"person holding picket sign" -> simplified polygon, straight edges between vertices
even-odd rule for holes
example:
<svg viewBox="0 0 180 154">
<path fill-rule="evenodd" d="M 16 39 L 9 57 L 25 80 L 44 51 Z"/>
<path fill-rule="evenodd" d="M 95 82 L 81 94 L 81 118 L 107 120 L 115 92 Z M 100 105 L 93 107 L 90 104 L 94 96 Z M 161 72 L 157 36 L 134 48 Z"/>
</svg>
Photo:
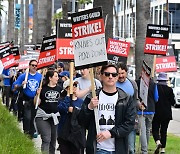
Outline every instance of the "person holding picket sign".
<svg viewBox="0 0 180 154">
<path fill-rule="evenodd" d="M 78 124 L 77 117 L 81 107 L 83 103 L 83 100 L 77 97 L 76 94 L 77 86 L 77 82 L 73 81 L 73 93 L 71 98 L 70 93 L 70 80 L 66 80 L 63 84 L 63 93 L 66 93 L 66 96 L 59 101 L 59 103 L 58 108 L 61 115 L 60 124 L 59 122 L 58 131 L 58 140 L 61 154 L 81 154 L 81 149 L 84 150 L 85 144 L 85 130 Z"/>
<path fill-rule="evenodd" d="M 82 107 L 80 112 L 78 116 L 79 123 L 88 129 L 87 143 L 86 150 L 86 154 L 128 154 L 128 135 L 132 130 L 134 126 L 135 122 L 136 109 L 133 103 L 132 97 L 128 95 L 122 90 L 116 87 L 116 83 L 118 79 L 118 68 L 114 65 L 110 64 L 105 66 L 102 66 L 101 71 L 101 76 L 103 88 L 96 91 L 96 97 L 92 98 L 92 94 L 89 94 L 85 99 Z M 99 119 L 102 119 L 102 114 L 106 120 L 110 117 L 114 121 L 110 124 L 106 123 L 101 123 Z M 97 119 L 100 126 L 100 132 L 96 132 L 96 127 Z M 98 116 L 96 120 L 95 119 L 94 109 L 98 108 Z"/>
<path fill-rule="evenodd" d="M 58 118 L 60 115 L 58 111 L 57 105 L 60 98 L 60 93 L 62 89 L 58 86 L 57 87 L 58 77 L 58 72 L 57 72 L 53 70 L 50 70 L 46 73 L 44 85 L 42 86 L 42 90 L 40 87 L 38 90 L 34 100 L 34 103 L 37 103 L 37 100 L 39 104 L 37 111 L 35 119 L 36 124 L 38 133 L 41 135 L 42 143 L 41 147 L 41 151 L 45 153 L 54 154 L 55 152 L 56 143 L 57 135 L 57 125 L 59 122 Z M 38 100 L 38 95 L 40 94 L 40 98 Z"/>
<path fill-rule="evenodd" d="M 35 130 L 34 125 L 34 118 L 36 114 L 36 112 L 35 107 L 33 102 L 36 94 L 36 92 L 39 87 L 39 86 L 41 79 L 42 75 L 41 74 L 37 72 L 37 63 L 39 63 L 35 60 L 31 60 L 29 63 L 29 71 L 27 71 L 19 76 L 17 79 L 15 87 L 17 88 L 20 86 L 24 87 L 23 88 L 22 94 L 23 102 L 23 127 L 24 133 L 28 135 L 32 138 L 33 138 Z"/>
</svg>

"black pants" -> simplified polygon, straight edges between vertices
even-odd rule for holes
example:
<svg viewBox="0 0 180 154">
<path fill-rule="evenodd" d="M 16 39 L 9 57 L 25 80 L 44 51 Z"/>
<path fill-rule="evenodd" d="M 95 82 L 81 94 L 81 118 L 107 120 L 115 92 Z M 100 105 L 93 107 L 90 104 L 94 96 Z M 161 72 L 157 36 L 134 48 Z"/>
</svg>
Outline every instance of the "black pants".
<svg viewBox="0 0 180 154">
<path fill-rule="evenodd" d="M 14 93 L 12 97 L 11 102 L 9 109 L 10 111 L 13 110 L 13 113 L 16 113 L 18 109 L 17 104 L 18 94 L 16 94 Z"/>
<path fill-rule="evenodd" d="M 74 145 L 73 144 L 58 137 L 58 141 L 60 149 L 60 153 L 63 154 L 82 154 L 83 153 L 81 149 L 76 149 Z"/>
<path fill-rule="evenodd" d="M 18 121 L 21 121 L 23 118 L 23 113 L 24 112 L 23 108 L 24 110 L 23 101 L 22 97 L 19 96 L 19 99 L 17 100 L 18 114 Z"/>
<path fill-rule="evenodd" d="M 168 125 L 170 120 L 162 120 L 159 118 L 155 116 L 154 117 L 152 123 L 152 133 L 155 143 L 157 140 L 161 140 L 160 141 L 162 145 L 162 148 L 165 148 L 166 147 L 167 133 Z"/>
<path fill-rule="evenodd" d="M 9 108 L 10 96 L 11 91 L 11 87 L 9 86 L 5 86 L 3 87 L 3 91 L 2 98 L 3 104 L 6 104 L 6 107 Z M 6 98 L 6 99 L 5 100 L 5 98 Z"/>
<path fill-rule="evenodd" d="M 36 113 L 35 107 L 33 101 L 33 99 L 28 100 L 27 102 L 27 99 L 24 103 L 23 114 L 23 127 L 24 133 L 30 135 L 30 136 L 32 139 L 35 131 L 34 123 L 34 120 Z"/>
</svg>

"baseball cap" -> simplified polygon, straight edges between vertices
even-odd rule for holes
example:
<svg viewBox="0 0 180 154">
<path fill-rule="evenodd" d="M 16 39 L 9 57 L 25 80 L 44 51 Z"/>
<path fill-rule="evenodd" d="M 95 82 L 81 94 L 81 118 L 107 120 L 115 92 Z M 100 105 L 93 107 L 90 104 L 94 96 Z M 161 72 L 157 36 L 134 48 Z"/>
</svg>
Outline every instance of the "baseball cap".
<svg viewBox="0 0 180 154">
<path fill-rule="evenodd" d="M 62 62 L 58 62 L 57 66 L 58 66 L 64 69 L 64 64 Z"/>
<path fill-rule="evenodd" d="M 62 77 L 67 76 L 69 79 L 70 75 L 69 71 L 64 71 L 60 73 L 59 76 Z"/>
<path fill-rule="evenodd" d="M 66 89 L 69 85 L 70 87 L 70 79 L 69 79 L 65 81 L 64 81 L 63 85 L 63 89 Z M 77 82 L 78 81 L 73 81 L 73 85 L 74 84 L 76 83 L 77 86 Z"/>
</svg>

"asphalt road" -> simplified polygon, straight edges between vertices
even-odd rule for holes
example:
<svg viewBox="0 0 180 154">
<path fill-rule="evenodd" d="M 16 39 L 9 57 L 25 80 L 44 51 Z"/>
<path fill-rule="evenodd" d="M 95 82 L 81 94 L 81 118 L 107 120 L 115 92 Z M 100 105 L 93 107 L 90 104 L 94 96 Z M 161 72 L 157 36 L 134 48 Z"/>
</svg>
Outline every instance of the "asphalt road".
<svg viewBox="0 0 180 154">
<path fill-rule="evenodd" d="M 180 108 L 172 108 L 173 120 L 171 120 L 168 128 L 168 133 L 171 133 L 175 135 L 180 136 Z"/>
</svg>

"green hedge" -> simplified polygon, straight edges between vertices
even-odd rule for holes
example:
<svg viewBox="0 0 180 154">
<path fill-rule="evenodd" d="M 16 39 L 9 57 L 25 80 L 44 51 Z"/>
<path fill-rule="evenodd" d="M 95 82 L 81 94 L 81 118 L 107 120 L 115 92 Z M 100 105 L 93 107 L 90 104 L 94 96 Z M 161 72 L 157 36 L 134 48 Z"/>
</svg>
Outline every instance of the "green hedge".
<svg viewBox="0 0 180 154">
<path fill-rule="evenodd" d="M 24 135 L 18 127 L 18 123 L 14 116 L 9 113 L 9 111 L 0 103 L 0 153 L 3 154 L 27 154 L 25 153 L 32 154 L 38 154 L 37 149 L 34 148 L 34 144 L 32 140 L 31 140 L 25 135 Z"/>
</svg>

